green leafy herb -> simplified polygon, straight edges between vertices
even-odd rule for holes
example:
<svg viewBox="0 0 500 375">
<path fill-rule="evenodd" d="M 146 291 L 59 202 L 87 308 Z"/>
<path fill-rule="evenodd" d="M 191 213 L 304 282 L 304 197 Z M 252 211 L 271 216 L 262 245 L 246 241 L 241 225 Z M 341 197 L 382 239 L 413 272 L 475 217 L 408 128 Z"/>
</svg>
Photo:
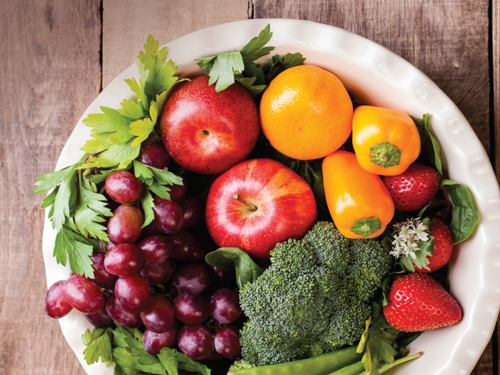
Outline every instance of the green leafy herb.
<svg viewBox="0 0 500 375">
<path fill-rule="evenodd" d="M 268 43 L 272 36 L 269 23 L 259 34 L 257 37 L 252 38 L 248 44 L 243 47 L 241 51 L 228 52 L 195 60 L 201 69 L 205 70 L 205 74 L 210 76 L 209 84 L 211 85 L 217 82 L 216 87 L 217 92 L 224 90 L 235 82 L 235 74 L 241 82 L 242 79 L 246 88 L 251 87 L 257 78 L 251 82 L 251 80 L 244 80 L 243 71 L 247 78 L 253 78 L 248 76 L 249 72 L 254 69 L 251 65 L 256 65 L 252 62 L 261 57 L 268 55 L 275 47 L 263 47 Z M 256 88 L 254 92 L 259 91 L 261 88 Z"/>
<path fill-rule="evenodd" d="M 150 224 L 154 218 L 154 213 L 152 209 L 154 205 L 153 199 L 151 192 L 164 199 L 170 200 L 170 195 L 168 192 L 171 190 L 165 185 L 183 185 L 182 178 L 167 170 L 168 169 L 161 170 L 144 164 L 134 160 L 133 166 L 135 175 L 143 184 L 143 192 L 140 200 L 145 214 L 145 220 L 143 226 L 144 227 Z"/>
<path fill-rule="evenodd" d="M 100 360 L 108 366 L 111 364 L 112 358 L 112 353 L 111 338 L 112 336 L 111 329 L 107 329 L 93 328 L 92 334 L 88 328 L 82 336 L 83 343 L 86 347 L 83 352 L 85 361 L 88 365 L 96 363 Z"/>
<path fill-rule="evenodd" d="M 210 375 L 210 371 L 207 366 L 191 359 L 182 353 L 181 353 L 176 350 L 166 347 L 161 349 L 160 353 L 158 354 L 158 358 L 167 371 L 169 375 L 175 375 L 179 374 L 179 370 L 183 371 L 187 371 L 191 373 L 203 375 Z"/>
<path fill-rule="evenodd" d="M 451 180 L 443 179 L 441 185 L 442 186 L 446 186 L 450 194 L 451 199 L 454 206 L 450 226 L 454 238 L 455 244 L 462 242 L 469 238 L 476 228 L 479 221 L 479 215 L 474 197 L 468 188 L 462 184 Z"/>
<path fill-rule="evenodd" d="M 394 342 L 398 336 L 398 332 L 388 324 L 383 315 L 384 314 L 380 314 L 371 321 L 371 324 L 367 322 L 367 328 L 363 334 L 364 340 L 361 341 L 356 352 L 361 353 L 364 348 L 365 352 L 362 361 L 365 365 L 366 373 L 370 375 L 379 375 L 379 370 L 382 366 L 383 363 L 390 363 L 394 362 L 394 357 L 397 353 L 393 346 Z"/>
<path fill-rule="evenodd" d="M 213 266 L 235 272 L 237 284 L 240 289 L 247 283 L 253 283 L 263 272 L 261 268 L 252 260 L 248 254 L 239 248 L 234 247 L 230 248 L 221 248 L 206 255 L 205 260 L 207 263 Z"/>
<path fill-rule="evenodd" d="M 293 67 L 301 65 L 304 63 L 305 59 L 302 54 L 298 53 L 288 53 L 284 56 L 276 55 L 272 57 L 272 65 L 269 72 L 268 77 L 269 82 L 273 80 L 276 76 L 285 70 Z"/>
<path fill-rule="evenodd" d="M 105 196 L 97 193 L 94 185 L 81 177 L 81 171 L 79 171 L 79 194 L 79 200 L 76 206 L 74 217 L 75 224 L 81 234 L 86 237 L 90 234 L 93 237 L 105 242 L 109 242 L 109 237 L 105 231 L 106 226 L 99 224 L 107 221 L 102 216 L 108 217 L 113 216 L 111 211 L 107 206 L 107 201 Z"/>
<path fill-rule="evenodd" d="M 66 265 L 68 258 L 69 260 L 71 270 L 87 277 L 94 278 L 94 270 L 92 267 L 92 261 L 90 258 L 94 249 L 99 250 L 98 244 L 94 241 L 83 236 L 76 231 L 64 225 L 57 234 L 53 254 L 58 264 Z"/>
<path fill-rule="evenodd" d="M 49 215 L 54 229 L 61 229 L 63 225 L 70 216 L 70 213 L 77 199 L 77 190 L 76 169 L 81 161 L 55 172 L 48 173 L 37 178 L 38 180 L 32 193 L 46 193 L 52 189 L 54 189 L 43 201 L 42 208 L 44 208 L 52 206 Z"/>
<path fill-rule="evenodd" d="M 422 118 L 412 118 L 416 125 L 418 129 L 420 135 L 422 148 L 425 150 L 425 154 L 429 157 L 430 161 L 434 166 L 441 176 L 443 173 L 442 168 L 442 164 L 440 147 L 439 143 L 436 138 L 431 132 L 430 121 L 430 114 L 424 114 Z"/>
</svg>

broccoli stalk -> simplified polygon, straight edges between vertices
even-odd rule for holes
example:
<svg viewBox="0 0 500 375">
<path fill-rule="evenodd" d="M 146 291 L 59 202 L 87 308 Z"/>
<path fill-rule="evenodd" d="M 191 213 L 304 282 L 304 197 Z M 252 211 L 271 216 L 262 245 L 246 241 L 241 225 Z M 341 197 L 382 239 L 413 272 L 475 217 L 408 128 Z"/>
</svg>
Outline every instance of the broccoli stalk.
<svg viewBox="0 0 500 375">
<path fill-rule="evenodd" d="M 300 240 L 291 239 L 276 246 L 272 253 L 271 265 L 254 283 L 248 284 L 241 290 L 240 301 L 243 311 L 249 318 L 241 332 L 242 356 L 245 361 L 256 366 L 262 366 L 287 362 L 316 356 L 334 351 L 357 342 L 364 330 L 365 322 L 371 314 L 371 300 L 390 269 L 393 259 L 376 240 L 352 240 L 345 237 L 329 222 L 319 222 Z"/>
</svg>

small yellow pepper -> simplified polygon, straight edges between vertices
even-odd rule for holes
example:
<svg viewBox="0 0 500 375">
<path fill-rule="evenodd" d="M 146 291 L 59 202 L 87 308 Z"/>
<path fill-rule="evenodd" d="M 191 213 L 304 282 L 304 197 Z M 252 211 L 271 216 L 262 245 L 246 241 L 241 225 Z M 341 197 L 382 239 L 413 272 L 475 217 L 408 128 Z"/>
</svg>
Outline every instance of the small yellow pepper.
<svg viewBox="0 0 500 375">
<path fill-rule="evenodd" d="M 353 145 L 359 164 L 366 170 L 374 174 L 391 176 L 403 173 L 418 157 L 420 153 L 420 138 L 417 127 L 409 115 L 401 111 L 369 106 L 360 106 L 354 110 L 352 135 Z"/>
<path fill-rule="evenodd" d="M 388 191 L 379 176 L 368 172 L 360 166 L 354 153 L 340 150 L 326 157 L 323 162 L 323 176 L 326 199 L 330 213 L 339 231 L 348 238 L 373 238 L 382 234 L 394 215 L 394 204 Z"/>
</svg>

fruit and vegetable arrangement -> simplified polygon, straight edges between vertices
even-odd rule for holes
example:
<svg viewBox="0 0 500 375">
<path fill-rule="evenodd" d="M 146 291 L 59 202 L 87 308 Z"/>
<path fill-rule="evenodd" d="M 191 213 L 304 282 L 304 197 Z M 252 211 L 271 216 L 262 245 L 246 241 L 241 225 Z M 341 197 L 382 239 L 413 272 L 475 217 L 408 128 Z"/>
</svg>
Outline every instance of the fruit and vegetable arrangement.
<svg viewBox="0 0 500 375">
<path fill-rule="evenodd" d="M 40 176 L 33 193 L 49 193 L 42 203 L 57 234 L 53 254 L 59 264 L 70 267 L 73 275 L 50 286 L 45 298 L 45 312 L 56 320 L 77 309 L 96 327 L 83 333 L 84 359 L 89 364 L 101 361 L 114 368 L 114 374 L 220 374 L 243 375 L 284 374 L 382 374 L 403 363 L 421 357 L 422 352 L 410 354 L 407 346 L 424 331 L 460 323 L 463 313 L 460 303 L 451 295 L 448 274 L 454 246 L 473 235 L 479 219 L 473 195 L 464 185 L 444 178 L 439 142 L 431 132 L 430 114 L 416 119 L 401 111 L 355 103 L 338 77 L 320 67 L 304 64 L 307 58 L 296 52 L 265 59 L 275 47 L 266 46 L 272 36 L 269 25 L 240 50 L 197 59 L 204 76 L 178 78 L 175 65 L 151 35 L 137 58 L 140 79 L 126 79 L 136 99 L 122 101 L 119 110 L 101 106 L 102 113 L 90 114 L 83 122 L 92 129 L 78 162 L 59 171 Z"/>
</svg>

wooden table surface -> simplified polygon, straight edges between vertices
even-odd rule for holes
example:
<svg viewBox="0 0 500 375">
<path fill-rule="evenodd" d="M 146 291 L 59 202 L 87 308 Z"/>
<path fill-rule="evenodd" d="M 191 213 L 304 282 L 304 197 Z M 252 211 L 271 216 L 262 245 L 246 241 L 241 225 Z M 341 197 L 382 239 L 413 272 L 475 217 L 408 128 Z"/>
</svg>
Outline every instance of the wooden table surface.
<svg viewBox="0 0 500 375">
<path fill-rule="evenodd" d="M 0 101 L 3 105 L 0 112 L 0 221 L 2 250 L 0 254 L 0 375 L 77 375 L 85 373 L 61 334 L 57 321 L 48 318 L 43 311 L 43 301 L 46 290 L 45 273 L 42 257 L 42 238 L 43 212 L 39 208 L 43 196 L 29 194 L 37 176 L 54 170 L 58 155 L 81 114 L 107 84 L 120 72 L 133 63 L 148 34 L 153 34 L 162 44 L 198 29 L 231 21 L 252 18 L 287 18 L 304 19 L 340 27 L 359 34 L 385 46 L 409 61 L 433 79 L 458 106 L 472 124 L 500 177 L 500 34 L 500 0 L 211 0 L 0 0 Z M 498 374 L 498 334 L 494 331 L 492 339 L 472 373 L 477 375 Z"/>
</svg>

